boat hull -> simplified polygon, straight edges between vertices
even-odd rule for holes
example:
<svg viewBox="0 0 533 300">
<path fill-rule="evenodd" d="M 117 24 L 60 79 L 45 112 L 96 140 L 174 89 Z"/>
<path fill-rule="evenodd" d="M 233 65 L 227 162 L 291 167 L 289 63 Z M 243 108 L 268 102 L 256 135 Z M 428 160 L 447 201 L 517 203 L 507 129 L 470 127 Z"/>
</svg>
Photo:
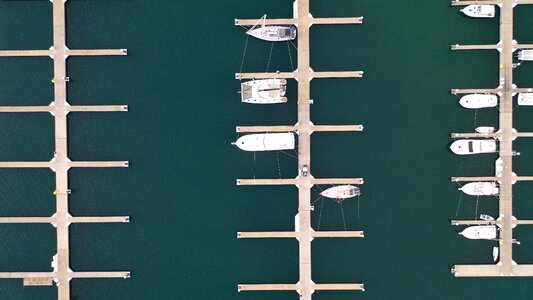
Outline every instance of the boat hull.
<svg viewBox="0 0 533 300">
<path fill-rule="evenodd" d="M 337 186 L 329 188 L 320 193 L 322 196 L 333 199 L 341 199 L 341 200 L 355 197 L 361 195 L 360 190 L 358 187 L 350 185 L 340 185 L 342 186 Z"/>
<path fill-rule="evenodd" d="M 284 79 L 265 79 L 261 80 L 256 80 L 244 82 L 241 85 L 241 98 L 242 102 L 246 103 L 255 104 L 270 104 L 287 103 L 287 98 L 283 96 L 285 96 L 286 90 L 286 85 L 287 81 Z"/>
<path fill-rule="evenodd" d="M 495 183 L 493 182 L 472 182 L 466 184 L 459 189 L 460 190 L 466 194 L 474 196 L 485 196 L 498 195 L 499 193 L 499 189 Z"/>
<path fill-rule="evenodd" d="M 497 238 L 497 230 L 496 226 L 492 225 L 482 225 L 478 226 L 472 226 L 468 227 L 461 232 L 460 235 L 462 235 L 466 238 L 471 239 L 479 239 L 492 240 Z"/>
<path fill-rule="evenodd" d="M 456 154 L 461 155 L 468 155 L 486 153 L 493 153 L 497 152 L 497 144 L 495 140 L 474 140 L 467 139 L 463 140 L 458 140 L 452 143 L 450 147 L 451 151 Z"/>
<path fill-rule="evenodd" d="M 498 96 L 490 94 L 471 94 L 461 97 L 459 104 L 465 108 L 474 109 L 485 108 L 496 107 L 498 104 Z"/>
<path fill-rule="evenodd" d="M 259 27 L 248 31 L 247 34 L 262 40 L 273 42 L 290 41 L 296 39 L 297 30 L 295 26 L 262 26 L 264 27 Z"/>
<path fill-rule="evenodd" d="M 482 126 L 475 128 L 475 131 L 479 133 L 486 134 L 490 134 L 495 132 L 495 128 L 493 127 L 485 126 Z"/>
<path fill-rule="evenodd" d="M 533 50 L 523 50 L 518 53 L 518 58 L 519 60 L 528 61 L 533 61 Z"/>
<path fill-rule="evenodd" d="M 469 5 L 464 8 L 460 11 L 462 12 L 466 15 L 470 17 L 477 18 L 494 18 L 495 16 L 495 6 L 493 5 Z"/>
<path fill-rule="evenodd" d="M 533 93 L 519 93 L 518 98 L 518 105 L 527 106 L 533 106 Z"/>
<path fill-rule="evenodd" d="M 286 150 L 295 149 L 295 138 L 293 133 L 267 133 L 265 134 L 251 134 L 240 137 L 234 144 L 240 149 L 246 151 L 267 151 Z"/>
</svg>

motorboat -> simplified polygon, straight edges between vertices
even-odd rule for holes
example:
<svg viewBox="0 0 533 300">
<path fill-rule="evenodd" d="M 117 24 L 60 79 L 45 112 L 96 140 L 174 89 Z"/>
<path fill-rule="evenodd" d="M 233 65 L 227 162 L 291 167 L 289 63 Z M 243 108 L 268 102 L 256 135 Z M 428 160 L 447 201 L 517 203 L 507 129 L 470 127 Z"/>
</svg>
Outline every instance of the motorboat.
<svg viewBox="0 0 533 300">
<path fill-rule="evenodd" d="M 529 106 L 533 106 L 533 93 L 519 93 L 518 96 L 518 105 Z"/>
<path fill-rule="evenodd" d="M 259 26 L 259 22 L 245 33 L 262 40 L 274 42 L 296 40 L 297 30 L 296 26 L 292 25 L 288 26 L 278 26 L 280 25 L 272 26 L 266 26 L 266 14 L 261 19 L 263 23 Z"/>
<path fill-rule="evenodd" d="M 458 189 L 460 190 L 466 194 L 474 196 L 483 196 L 498 195 L 499 193 L 499 189 L 495 182 L 472 182 L 464 185 L 460 188 Z"/>
<path fill-rule="evenodd" d="M 256 80 L 244 82 L 241 85 L 241 94 L 242 102 L 256 104 L 266 104 L 287 103 L 287 98 L 283 96 L 285 96 L 286 90 L 286 85 L 287 81 L 284 79 L 264 79 L 262 80 Z"/>
<path fill-rule="evenodd" d="M 495 16 L 495 6 L 493 5 L 469 5 L 464 8 L 460 11 L 462 12 L 466 15 L 470 17 L 477 18 L 494 18 Z"/>
<path fill-rule="evenodd" d="M 236 142 L 232 143 L 242 150 L 247 151 L 265 151 L 286 150 L 295 149 L 295 138 L 293 133 L 289 132 L 290 133 L 275 133 L 253 134 L 245 135 L 239 138 Z"/>
<path fill-rule="evenodd" d="M 499 256 L 499 247 L 493 247 L 493 260 L 496 261 L 497 261 L 497 260 Z"/>
<path fill-rule="evenodd" d="M 533 61 L 533 49 L 528 49 L 530 50 L 523 50 L 519 51 L 517 57 L 519 60 L 528 61 Z"/>
<path fill-rule="evenodd" d="M 480 214 L 480 219 L 486 221 L 493 221 L 495 220 L 494 217 L 491 216 L 486 214 Z"/>
<path fill-rule="evenodd" d="M 486 126 L 482 126 L 475 128 L 475 130 L 478 133 L 486 134 L 490 134 L 495 132 L 495 128 L 493 127 Z"/>
<path fill-rule="evenodd" d="M 335 199 L 342 199 L 342 200 L 358 196 L 361 194 L 360 190 L 358 187 L 350 185 L 338 185 L 340 186 L 335 186 L 327 189 L 321 192 L 320 195 L 321 195 L 328 198 Z"/>
<path fill-rule="evenodd" d="M 495 225 L 480 225 L 478 226 L 472 226 L 465 228 L 462 232 L 458 233 L 468 239 L 479 239 L 492 240 L 497 238 L 497 229 Z"/>
<path fill-rule="evenodd" d="M 463 140 L 458 140 L 452 143 L 450 147 L 451 151 L 459 155 L 466 155 L 484 153 L 493 153 L 497 152 L 497 144 L 496 140 L 483 140 L 461 139 Z"/>
<path fill-rule="evenodd" d="M 469 94 L 462 97 L 459 102 L 462 107 L 473 109 L 495 107 L 498 105 L 498 96 L 491 94 Z"/>
</svg>

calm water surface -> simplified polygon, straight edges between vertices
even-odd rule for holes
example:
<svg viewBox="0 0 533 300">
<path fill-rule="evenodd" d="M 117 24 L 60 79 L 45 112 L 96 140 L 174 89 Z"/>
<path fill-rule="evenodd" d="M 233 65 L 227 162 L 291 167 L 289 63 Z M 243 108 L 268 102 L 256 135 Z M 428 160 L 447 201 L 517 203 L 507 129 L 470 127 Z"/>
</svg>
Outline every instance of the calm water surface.
<svg viewBox="0 0 533 300">
<path fill-rule="evenodd" d="M 235 179 L 254 176 L 254 156 L 232 148 L 235 125 L 292 124 L 296 121 L 295 86 L 291 81 L 288 105 L 261 107 L 240 104 L 234 73 L 239 71 L 245 42 L 244 30 L 233 25 L 233 18 L 256 18 L 266 13 L 272 17 L 291 17 L 291 1 L 175 1 L 69 0 L 68 5 L 68 39 L 70 48 L 129 48 L 129 57 L 69 58 L 69 101 L 73 104 L 129 104 L 129 113 L 73 114 L 69 116 L 70 159 L 77 160 L 130 160 L 130 169 L 71 170 L 71 214 L 76 215 L 131 215 L 131 224 L 71 225 L 72 268 L 78 270 L 132 270 L 131 280 L 72 280 L 72 294 L 75 299 L 297 299 L 296 293 L 237 293 L 237 283 L 281 283 L 298 281 L 297 241 L 290 240 L 236 240 L 236 231 L 292 230 L 297 206 L 297 190 L 293 187 L 235 187 Z M 363 26 L 318 26 L 311 28 L 313 69 L 318 70 L 365 70 L 364 79 L 313 80 L 313 119 L 316 124 L 365 124 L 364 133 L 313 134 L 313 174 L 317 177 L 365 177 L 359 211 L 357 201 L 346 201 L 343 206 L 348 230 L 365 230 L 364 240 L 316 240 L 313 244 L 315 282 L 365 282 L 367 292 L 316 292 L 314 299 L 528 299 L 533 292 L 529 279 L 455 279 L 448 270 L 455 263 L 491 263 L 492 242 L 464 240 L 448 222 L 455 217 L 460 194 L 449 180 L 451 176 L 486 175 L 493 172 L 494 155 L 463 158 L 451 155 L 449 132 L 470 132 L 476 126 L 497 124 L 496 110 L 470 111 L 460 108 L 450 88 L 496 87 L 499 61 L 495 51 L 451 52 L 450 44 L 498 43 L 498 20 L 470 20 L 451 7 L 448 0 L 418 1 L 313 1 L 313 16 L 365 16 Z M 50 58 L 0 58 L 0 105 L 47 105 L 53 97 L 53 67 Z M 46 49 L 52 44 L 51 7 L 49 1 L 3 1 L 0 5 L 0 49 Z M 0 170 L 0 216 L 48 216 L 54 212 L 53 173 L 48 170 Z M 1 225 L 0 230 L 0 271 L 48 271 L 55 251 L 55 232 L 50 225 Z M 47 114 L 0 114 L 0 160 L 49 160 L 53 154 L 53 119 Z M 289 70 L 297 62 L 294 47 L 275 43 L 269 65 L 270 44 L 250 39 L 242 71 Z M 296 159 L 283 154 L 263 153 L 256 155 L 255 173 L 258 178 L 296 176 Z M 19 280 L 0 280 L 0 299 L 56 299 L 56 287 L 24 288 Z M 522 43 L 533 43 L 533 7 L 519 7 L 516 12 L 516 38 Z M 515 247 L 515 259 L 522 263 L 533 263 L 533 228 L 523 227 L 515 231 L 522 245 Z M 533 175 L 533 143 L 520 139 L 514 147 L 523 154 L 514 160 L 517 174 Z M 529 201 L 533 186 L 525 183 L 515 185 L 517 218 L 533 218 L 533 207 Z M 320 229 L 344 230 L 339 204 L 324 202 Z M 532 130 L 533 109 L 517 108 L 515 121 L 517 130 Z M 533 86 L 533 62 L 516 70 L 518 86 Z M 463 197 L 457 218 L 474 218 L 476 198 Z M 480 199 L 478 212 L 497 214 L 496 199 Z M 319 226 L 318 208 L 312 224 Z"/>
</svg>

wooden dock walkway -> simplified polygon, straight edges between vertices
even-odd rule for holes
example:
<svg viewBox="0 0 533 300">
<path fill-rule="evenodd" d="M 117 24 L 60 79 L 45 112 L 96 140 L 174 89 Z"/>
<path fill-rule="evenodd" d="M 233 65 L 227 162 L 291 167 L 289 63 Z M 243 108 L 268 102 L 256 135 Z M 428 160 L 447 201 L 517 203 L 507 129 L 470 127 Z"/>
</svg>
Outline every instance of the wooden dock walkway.
<svg viewBox="0 0 533 300">
<path fill-rule="evenodd" d="M 362 71 L 314 72 L 310 65 L 310 26 L 320 24 L 360 24 L 364 19 L 360 17 L 348 18 L 313 18 L 310 12 L 310 0 L 295 0 L 293 7 L 293 19 L 266 19 L 266 25 L 295 25 L 298 29 L 297 69 L 293 72 L 253 73 L 239 73 L 235 74 L 235 79 L 283 78 L 290 78 L 298 80 L 298 123 L 291 126 L 265 126 L 237 127 L 237 132 L 284 132 L 293 131 L 298 134 L 298 171 L 299 176 L 293 179 L 237 179 L 237 185 L 295 185 L 299 188 L 298 213 L 295 219 L 295 232 L 238 232 L 238 238 L 296 238 L 299 242 L 299 281 L 295 284 L 239 284 L 238 291 L 259 291 L 290 290 L 297 291 L 300 295 L 300 299 L 311 300 L 313 293 L 317 290 L 364 290 L 364 284 L 317 284 L 312 281 L 311 243 L 314 238 L 328 237 L 333 238 L 355 238 L 364 236 L 363 231 L 318 232 L 314 231 L 311 225 L 311 187 L 316 184 L 362 184 L 363 180 L 359 178 L 345 179 L 315 179 L 311 174 L 311 151 L 310 147 L 311 135 L 314 131 L 351 131 L 356 132 L 364 130 L 361 125 L 326 126 L 314 125 L 310 118 L 310 106 L 312 102 L 310 95 L 310 83 L 313 78 L 356 78 L 364 76 Z M 240 26 L 257 24 L 259 20 L 242 20 L 236 19 L 235 25 Z M 301 171 L 306 166 L 310 172 L 306 177 L 302 175 Z"/>
<path fill-rule="evenodd" d="M 109 162 L 73 162 L 68 157 L 67 113 L 72 112 L 121 112 L 129 110 L 126 105 L 114 106 L 71 106 L 67 100 L 67 83 L 69 79 L 67 75 L 67 56 L 127 55 L 127 49 L 79 50 L 69 50 L 66 45 L 66 31 L 65 16 L 66 0 L 51 0 L 53 7 L 53 46 L 47 50 L 20 50 L 0 51 L 0 57 L 16 57 L 49 56 L 54 60 L 54 101 L 48 106 L 32 106 L 20 107 L 8 106 L 0 107 L 0 112 L 21 113 L 47 112 L 53 115 L 55 122 L 55 154 L 50 162 L 0 162 L 0 168 L 50 168 L 55 172 L 56 184 L 55 190 L 56 204 L 56 213 L 50 217 L 0 217 L 0 223 L 46 223 L 51 224 L 56 228 L 57 240 L 57 253 L 53 259 L 54 270 L 50 272 L 6 272 L 0 273 L 0 278 L 24 278 L 24 285 L 51 285 L 53 280 L 58 287 L 58 300 L 70 300 L 70 280 L 76 278 L 127 278 L 131 275 L 129 271 L 111 272 L 82 272 L 74 271 L 70 268 L 69 225 L 73 223 L 94 223 L 129 222 L 129 217 L 74 217 L 69 214 L 69 206 L 68 169 L 73 168 L 129 167 L 129 163 L 125 161 Z"/>
<path fill-rule="evenodd" d="M 452 46 L 452 50 L 492 49 L 499 51 L 499 70 L 500 86 L 492 90 L 452 90 L 452 94 L 476 92 L 478 91 L 498 94 L 500 103 L 499 108 L 499 131 L 492 137 L 499 138 L 499 157 L 498 164 L 501 164 L 501 170 L 497 170 L 494 177 L 454 177 L 451 181 L 498 181 L 500 190 L 499 199 L 499 216 L 495 224 L 500 227 L 499 262 L 493 265 L 455 265 L 452 269 L 452 273 L 458 277 L 511 276 L 533 276 L 533 265 L 518 265 L 513 259 L 513 244 L 517 241 L 513 240 L 513 228 L 517 225 L 531 224 L 531 221 L 520 221 L 515 219 L 513 215 L 513 184 L 518 181 L 532 180 L 533 178 L 516 176 L 513 172 L 513 156 L 517 154 L 512 149 L 513 141 L 516 137 L 532 137 L 532 133 L 516 133 L 513 129 L 513 97 L 516 92 L 529 92 L 533 89 L 518 89 L 513 83 L 513 53 L 519 49 L 531 49 L 533 45 L 522 45 L 516 42 L 513 37 L 514 15 L 514 7 L 518 4 L 533 4 L 533 0 L 465 1 L 452 1 L 452 5 L 491 4 L 499 6 L 500 10 L 500 42 L 496 45 L 474 45 L 468 46 L 456 45 Z M 477 224 L 481 221 L 461 221 L 453 220 L 452 225 L 460 225 Z M 452 137 L 488 137 L 477 134 L 452 134 Z"/>
</svg>

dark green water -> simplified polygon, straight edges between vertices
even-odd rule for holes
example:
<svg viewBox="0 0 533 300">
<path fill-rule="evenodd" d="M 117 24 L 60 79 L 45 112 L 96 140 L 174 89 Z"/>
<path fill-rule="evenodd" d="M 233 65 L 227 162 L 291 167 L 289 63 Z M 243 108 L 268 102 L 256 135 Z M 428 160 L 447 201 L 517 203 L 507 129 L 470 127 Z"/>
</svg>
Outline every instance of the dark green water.
<svg viewBox="0 0 533 300">
<path fill-rule="evenodd" d="M 296 240 L 236 240 L 236 231 L 291 230 L 297 208 L 296 187 L 235 187 L 235 179 L 253 177 L 253 155 L 230 147 L 236 125 L 289 124 L 296 119 L 295 91 L 289 92 L 289 105 L 259 107 L 240 104 L 234 73 L 239 71 L 245 38 L 243 29 L 233 27 L 233 18 L 255 18 L 265 13 L 272 17 L 291 17 L 292 2 L 284 0 L 260 1 L 72 0 L 68 2 L 68 39 L 70 48 L 129 48 L 129 57 L 69 58 L 69 97 L 71 104 L 129 104 L 129 113 L 73 114 L 69 116 L 70 159 L 77 160 L 131 160 L 130 169 L 72 170 L 70 175 L 72 215 L 131 215 L 131 224 L 71 225 L 71 263 L 74 270 L 132 270 L 131 280 L 74 280 L 70 285 L 75 299 L 297 299 L 295 292 L 237 293 L 237 283 L 277 283 L 298 281 Z M 356 200 L 343 204 L 348 229 L 366 231 L 364 240 L 316 240 L 313 244 L 315 282 L 365 282 L 367 292 L 316 292 L 314 299 L 529 299 L 533 289 L 530 278 L 483 279 L 457 279 L 448 271 L 454 263 L 491 263 L 492 242 L 462 240 L 447 220 L 455 217 L 459 193 L 448 177 L 462 175 L 486 175 L 492 173 L 495 155 L 461 158 L 449 152 L 450 132 L 472 132 L 475 112 L 459 108 L 450 88 L 496 87 L 498 67 L 497 53 L 488 51 L 451 52 L 449 45 L 498 42 L 498 20 L 468 20 L 446 1 L 357 1 L 313 1 L 313 16 L 365 16 L 362 26 L 317 26 L 312 28 L 312 64 L 315 70 L 365 70 L 364 79 L 313 80 L 313 119 L 316 124 L 365 124 L 362 134 L 317 134 L 313 136 L 313 174 L 317 177 L 365 177 L 359 219 Z M 51 7 L 49 1 L 3 1 L 0 5 L 0 49 L 46 49 L 52 44 Z M 47 170 L 0 170 L 0 216 L 48 216 L 54 212 L 53 173 Z M 4 58 L 0 60 L 0 105 L 45 105 L 52 101 L 52 61 L 47 58 Z M 0 271 L 47 271 L 55 248 L 55 232 L 50 225 L 2 225 L 0 229 Z M 0 114 L 0 160 L 49 160 L 53 153 L 53 120 L 48 114 Z M 0 280 L 0 299 L 55 299 L 56 287 L 23 288 L 20 280 Z M 243 71 L 265 71 L 270 44 L 250 39 Z M 533 43 L 533 7 L 519 7 L 516 12 L 516 38 L 522 43 Z M 533 228 L 523 227 L 515 231 L 522 245 L 515 247 L 515 260 L 520 263 L 533 263 Z M 532 218 L 531 185 L 524 183 L 515 185 L 515 215 L 519 218 Z M 533 175 L 532 143 L 522 139 L 514 145 L 523 155 L 514 160 L 517 174 Z M 333 202 L 325 202 L 320 229 L 343 230 L 340 207 Z M 256 176 L 278 177 L 276 153 L 257 154 Z M 269 70 L 291 70 L 286 44 L 275 44 Z M 518 130 L 533 130 L 531 108 L 517 108 L 515 125 Z M 518 86 L 533 86 L 533 63 L 515 71 Z M 475 198 L 463 197 L 458 218 L 474 218 Z M 280 154 L 282 177 L 296 176 L 295 159 Z M 479 110 L 476 125 L 497 125 L 496 110 Z M 479 212 L 497 214 L 496 199 L 480 199 Z"/>
</svg>

